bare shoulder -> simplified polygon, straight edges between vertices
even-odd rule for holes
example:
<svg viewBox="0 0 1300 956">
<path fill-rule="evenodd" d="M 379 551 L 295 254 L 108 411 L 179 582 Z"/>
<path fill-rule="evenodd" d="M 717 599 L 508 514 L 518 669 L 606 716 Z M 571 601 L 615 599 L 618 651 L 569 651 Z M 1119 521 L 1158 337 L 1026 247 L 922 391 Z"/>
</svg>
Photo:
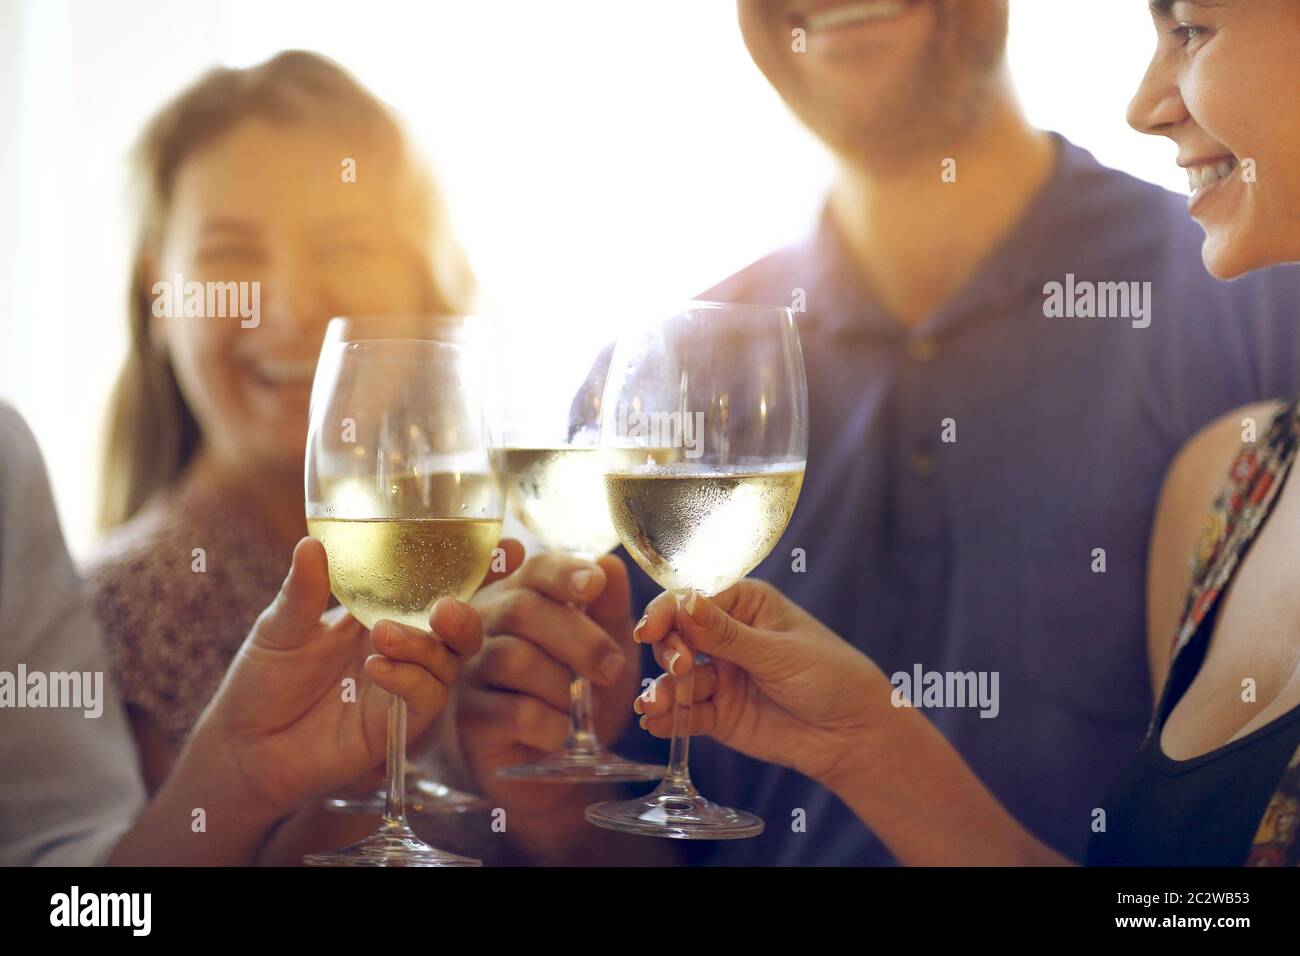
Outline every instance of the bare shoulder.
<svg viewBox="0 0 1300 956">
<path fill-rule="evenodd" d="M 1195 434 L 1176 455 L 1167 474 L 1161 494 L 1161 506 L 1179 504 L 1189 498 L 1197 501 L 1208 493 L 1211 501 L 1225 480 L 1230 466 L 1245 444 L 1262 438 L 1276 417 L 1286 406 L 1285 402 L 1274 400 L 1242 406 L 1213 421 Z"/>
<path fill-rule="evenodd" d="M 1244 443 L 1256 441 L 1264 436 L 1277 414 L 1287 406 L 1281 401 L 1266 401 L 1243 406 L 1215 420 L 1195 434 L 1176 455 L 1165 478 L 1155 516 L 1150 545 L 1148 575 L 1148 651 L 1154 688 L 1158 694 L 1167 672 L 1171 647 L 1189 588 L 1192 560 L 1213 506 Z"/>
</svg>

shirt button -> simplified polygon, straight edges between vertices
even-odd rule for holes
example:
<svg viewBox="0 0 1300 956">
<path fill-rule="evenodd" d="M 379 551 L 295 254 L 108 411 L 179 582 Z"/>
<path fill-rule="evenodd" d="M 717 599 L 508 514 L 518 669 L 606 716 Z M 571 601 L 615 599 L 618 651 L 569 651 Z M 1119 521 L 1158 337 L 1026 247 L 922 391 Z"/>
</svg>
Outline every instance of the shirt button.
<svg viewBox="0 0 1300 956">
<path fill-rule="evenodd" d="M 919 477 L 926 478 L 933 476 L 937 467 L 936 457 L 930 452 L 919 450 L 912 453 L 910 461 L 911 470 Z"/>
<path fill-rule="evenodd" d="M 936 342 L 928 337 L 909 341 L 907 348 L 907 353 L 912 360 L 919 363 L 930 363 L 937 357 L 938 349 Z"/>
</svg>

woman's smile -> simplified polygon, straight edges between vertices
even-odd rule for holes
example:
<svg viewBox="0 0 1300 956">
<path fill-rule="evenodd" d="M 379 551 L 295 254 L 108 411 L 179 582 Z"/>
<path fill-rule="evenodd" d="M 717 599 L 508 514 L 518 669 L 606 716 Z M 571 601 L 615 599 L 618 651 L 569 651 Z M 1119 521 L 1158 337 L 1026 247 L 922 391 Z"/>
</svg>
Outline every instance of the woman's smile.
<svg viewBox="0 0 1300 956">
<path fill-rule="evenodd" d="M 1241 176 L 1234 175 L 1241 165 L 1235 156 L 1227 155 L 1180 164 L 1187 171 L 1190 191 L 1188 202 L 1189 214 L 1196 218 L 1208 207 L 1212 198 L 1220 197 L 1222 202 L 1231 202 L 1234 191 L 1231 187 L 1235 184 L 1244 184 Z"/>
</svg>

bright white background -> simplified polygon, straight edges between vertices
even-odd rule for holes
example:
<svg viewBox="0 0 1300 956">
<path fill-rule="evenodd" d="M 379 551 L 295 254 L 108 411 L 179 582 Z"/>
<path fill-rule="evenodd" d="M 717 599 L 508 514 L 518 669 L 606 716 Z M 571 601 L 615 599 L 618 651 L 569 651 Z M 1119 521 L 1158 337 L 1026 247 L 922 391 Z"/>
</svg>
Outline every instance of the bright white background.
<svg viewBox="0 0 1300 956">
<path fill-rule="evenodd" d="M 151 112 L 211 63 L 252 64 L 286 47 L 313 48 L 335 57 L 405 116 L 449 192 L 458 229 L 489 292 L 508 297 L 689 297 L 770 249 L 800 236 L 814 216 L 831 167 L 814 140 L 793 120 L 750 62 L 737 33 L 732 0 L 392 0 L 284 2 L 265 0 L 0 0 L 0 357 L 0 396 L 17 405 L 35 430 L 52 473 L 61 515 L 73 549 L 83 554 L 91 539 L 101 411 L 125 344 L 126 235 L 122 201 L 123 154 Z M 1135 134 L 1123 124 L 1124 107 L 1150 55 L 1153 39 L 1145 0 L 1013 0 L 1012 63 L 1030 118 L 1090 148 L 1103 162 L 1185 192 L 1170 146 Z"/>
</svg>

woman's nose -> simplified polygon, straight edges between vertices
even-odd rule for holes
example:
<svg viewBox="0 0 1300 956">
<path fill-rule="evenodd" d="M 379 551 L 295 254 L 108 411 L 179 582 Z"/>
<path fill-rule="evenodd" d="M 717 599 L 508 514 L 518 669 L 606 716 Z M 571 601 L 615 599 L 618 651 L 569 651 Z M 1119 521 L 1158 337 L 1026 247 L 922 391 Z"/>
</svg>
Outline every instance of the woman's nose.
<svg viewBox="0 0 1300 956">
<path fill-rule="evenodd" d="M 284 330 L 313 328 L 324 324 L 328 320 L 325 287 L 318 270 L 303 262 L 284 262 L 277 266 L 262 293 L 262 307 L 264 315 L 276 326 Z"/>
<path fill-rule="evenodd" d="M 1189 117 L 1176 80 L 1176 71 L 1166 58 L 1157 55 L 1150 64 L 1128 108 L 1126 117 L 1130 126 L 1140 132 L 1153 135 L 1170 135 L 1171 130 Z"/>
</svg>

